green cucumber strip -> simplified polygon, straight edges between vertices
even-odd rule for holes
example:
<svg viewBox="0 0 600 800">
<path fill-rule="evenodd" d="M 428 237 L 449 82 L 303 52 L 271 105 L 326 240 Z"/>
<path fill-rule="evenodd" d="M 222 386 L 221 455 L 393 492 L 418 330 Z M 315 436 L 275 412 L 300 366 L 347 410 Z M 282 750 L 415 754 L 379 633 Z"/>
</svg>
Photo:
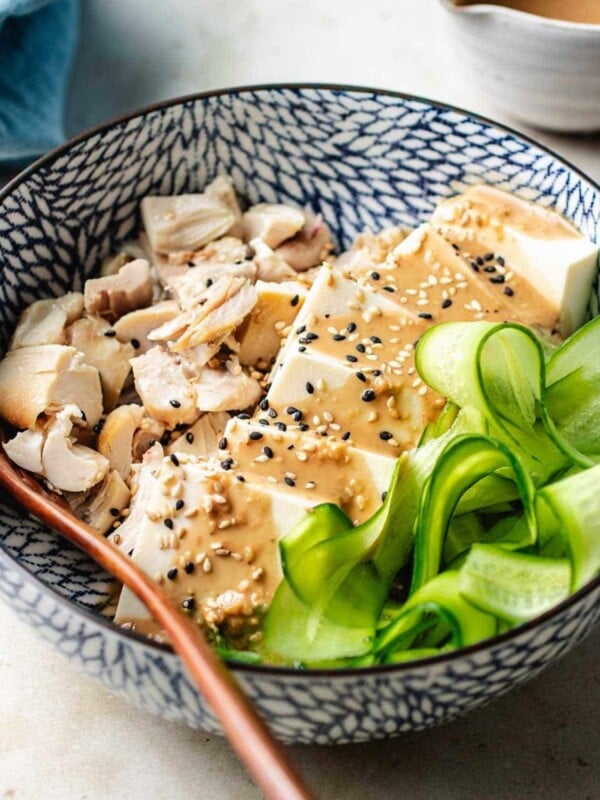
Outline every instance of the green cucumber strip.
<svg viewBox="0 0 600 800">
<path fill-rule="evenodd" d="M 547 380 L 543 400 L 545 425 L 555 442 L 573 462 L 585 467 L 595 465 L 600 459 L 600 316 L 589 322 L 573 334 L 551 355 L 546 368 Z"/>
<path fill-rule="evenodd" d="M 416 526 L 413 573 L 410 594 L 414 594 L 437 574 L 439 570 L 447 530 L 461 496 L 481 479 L 498 469 L 508 466 L 512 471 L 522 500 L 532 544 L 536 541 L 537 536 L 535 515 L 533 506 L 534 488 L 531 479 L 517 457 L 502 443 L 481 435 L 465 435 L 451 442 L 441 454 L 433 472 L 422 493 Z"/>
<path fill-rule="evenodd" d="M 473 512 L 464 514 L 456 515 L 451 519 L 445 538 L 442 554 L 442 560 L 443 564 L 448 565 L 454 559 L 470 547 L 473 542 L 480 541 L 486 532 L 481 517 Z"/>
<path fill-rule="evenodd" d="M 511 622 L 518 623 L 539 615 L 566 597 L 569 592 L 571 573 L 569 561 L 565 559 L 552 559 L 510 551 L 494 545 L 484 544 L 474 544 L 459 572 L 459 585 L 461 593 L 473 604 L 482 610 Z"/>
<path fill-rule="evenodd" d="M 287 574 L 289 564 L 301 557 L 303 553 L 319 542 L 333 537 L 346 531 L 352 527 L 352 523 L 349 517 L 336 505 L 332 503 L 325 503 L 309 509 L 292 530 L 283 537 L 279 547 L 284 575 Z"/>
<path fill-rule="evenodd" d="M 395 651 L 386 656 L 382 663 L 394 664 L 397 663 L 402 663 L 413 660 L 422 659 L 438 655 L 451 649 L 452 648 L 427 648 L 423 647 L 402 651 Z"/>
<path fill-rule="evenodd" d="M 447 432 L 453 425 L 460 409 L 454 403 L 447 401 L 439 416 L 435 421 L 428 423 L 425 427 L 418 443 L 418 448 L 422 446 L 433 439 L 437 438 Z"/>
<path fill-rule="evenodd" d="M 522 461 L 538 485 L 542 485 L 564 465 L 566 459 L 537 418 L 545 382 L 545 362 L 543 349 L 534 332 L 518 324 L 481 322 L 449 322 L 436 325 L 423 334 L 416 349 L 415 362 L 420 376 L 433 389 L 461 408 L 471 406 L 479 411 L 488 421 L 491 436 L 500 440 L 519 453 Z"/>
<path fill-rule="evenodd" d="M 495 635 L 497 628 L 497 621 L 493 616 L 476 608 L 461 595 L 459 585 L 459 572 L 446 571 L 433 579 L 419 589 L 405 604 L 394 621 L 377 636 L 375 648 L 380 657 L 386 659 L 399 650 L 405 649 L 407 635 L 424 625 L 423 617 L 427 615 L 433 618 L 429 620 L 429 627 L 441 621 L 447 624 L 451 632 L 451 644 L 456 647 L 467 646 Z"/>
<path fill-rule="evenodd" d="M 216 649 L 219 655 L 225 660 L 232 662 L 249 665 L 261 664 L 264 661 L 259 653 L 252 651 L 240 651 L 227 648 L 217 647 Z"/>
<path fill-rule="evenodd" d="M 313 612 L 298 599 L 288 582 L 284 579 L 277 588 L 265 618 L 264 633 L 264 647 L 266 653 L 274 654 L 289 661 L 316 662 L 365 655 L 371 651 L 373 631 L 370 627 L 366 629 L 337 625 L 321 616 L 315 626 Z"/>
<path fill-rule="evenodd" d="M 568 548 L 571 562 L 571 590 L 575 591 L 597 574 L 600 568 L 600 464 L 549 485 L 538 491 L 538 497 L 547 504 L 559 523 L 561 532 Z"/>
</svg>

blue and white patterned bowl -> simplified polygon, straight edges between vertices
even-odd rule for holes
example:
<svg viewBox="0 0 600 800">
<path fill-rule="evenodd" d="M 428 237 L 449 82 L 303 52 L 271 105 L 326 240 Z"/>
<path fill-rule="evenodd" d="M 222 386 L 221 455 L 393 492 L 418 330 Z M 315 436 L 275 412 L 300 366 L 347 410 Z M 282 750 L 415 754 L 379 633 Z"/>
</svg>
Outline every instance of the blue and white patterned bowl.
<svg viewBox="0 0 600 800">
<path fill-rule="evenodd" d="M 20 310 L 35 299 L 79 288 L 106 254 L 137 230 L 139 200 L 147 193 L 168 194 L 199 190 L 219 172 L 231 173 L 240 194 L 252 203 L 261 200 L 308 204 L 325 217 L 343 247 L 367 226 L 375 231 L 388 224 L 415 225 L 430 214 L 436 201 L 478 181 L 498 185 L 521 196 L 558 207 L 592 240 L 599 234 L 600 188 L 558 157 L 516 133 L 474 115 L 422 99 L 367 89 L 293 86 L 239 89 L 197 96 L 156 106 L 82 135 L 34 164 L 0 193 L 0 345 L 4 347 Z M 600 579 L 594 581 L 547 614 L 491 641 L 451 654 L 408 664 L 350 671 L 308 671 L 263 667 L 233 667 L 236 675 L 280 739 L 286 742 L 336 743 L 380 738 L 441 723 L 482 704 L 528 678 L 573 647 L 589 632 L 600 613 Z M 179 660 L 169 649 L 114 626 L 103 612 L 110 603 L 110 581 L 90 560 L 26 514 L 3 495 L 0 510 L 0 595 L 48 641 L 114 692 L 163 717 L 215 732 L 219 728 L 185 675 Z"/>
</svg>

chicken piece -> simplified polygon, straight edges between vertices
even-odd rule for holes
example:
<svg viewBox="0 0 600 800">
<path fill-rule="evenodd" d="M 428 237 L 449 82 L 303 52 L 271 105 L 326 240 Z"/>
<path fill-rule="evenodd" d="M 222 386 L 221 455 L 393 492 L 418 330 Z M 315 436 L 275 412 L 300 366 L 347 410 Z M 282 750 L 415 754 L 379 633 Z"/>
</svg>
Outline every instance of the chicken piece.
<svg viewBox="0 0 600 800">
<path fill-rule="evenodd" d="M 110 470 L 102 482 L 87 493 L 65 493 L 65 498 L 78 518 L 87 523 L 102 535 L 106 534 L 113 526 L 117 517 L 130 503 L 130 489 L 116 470 Z"/>
<path fill-rule="evenodd" d="M 3 444 L 3 448 L 10 459 L 13 462 L 18 466 L 30 472 L 37 474 L 42 474 L 42 451 L 45 438 L 45 432 L 42 427 L 35 430 L 26 430 L 18 432 L 13 438 Z"/>
<path fill-rule="evenodd" d="M 54 488 L 64 491 L 79 492 L 88 490 L 102 480 L 108 471 L 109 463 L 105 457 L 90 448 L 74 443 L 70 436 L 73 426 L 73 417 L 81 419 L 81 413 L 77 406 L 67 404 L 48 424 L 45 441 L 42 450 L 42 474 Z"/>
<path fill-rule="evenodd" d="M 236 357 L 231 357 L 226 363 L 226 369 L 213 369 L 209 367 L 204 367 L 201 372 L 196 387 L 199 411 L 228 411 L 245 409 L 255 405 L 261 396 L 262 391 L 259 383 L 243 371 Z"/>
<path fill-rule="evenodd" d="M 221 263 L 208 261 L 200 263 L 194 267 L 190 267 L 186 272 L 172 280 L 171 293 L 183 309 L 188 309 L 201 304 L 206 289 L 211 287 L 218 279 L 226 276 L 243 278 L 255 282 L 257 275 L 257 265 L 252 261 L 242 261 L 238 263 Z"/>
<path fill-rule="evenodd" d="M 149 263 L 143 259 L 136 259 L 123 265 L 115 275 L 94 279 L 87 280 L 84 287 L 84 298 L 85 310 L 91 314 L 97 314 L 113 322 L 128 312 L 151 305 L 152 299 L 152 287 Z"/>
<path fill-rule="evenodd" d="M 83 315 L 84 306 L 82 293 L 76 292 L 68 293 L 62 297 L 36 301 L 23 311 L 13 335 L 8 350 L 13 350 L 22 347 L 50 344 L 65 344 L 65 327 Z"/>
<path fill-rule="evenodd" d="M 271 360 L 276 356 L 287 327 L 292 323 L 301 307 L 307 294 L 306 288 L 297 282 L 287 282 L 275 284 L 258 280 L 255 286 L 257 294 L 257 303 L 238 329 L 236 335 L 240 341 L 239 358 L 241 364 L 254 366 L 264 370 L 270 368 Z"/>
<path fill-rule="evenodd" d="M 212 242 L 193 254 L 191 261 L 197 266 L 207 263 L 216 264 L 235 264 L 248 258 L 249 253 L 249 249 L 247 244 L 243 242 L 241 238 L 230 234 Z"/>
<path fill-rule="evenodd" d="M 166 454 L 177 453 L 188 453 L 205 457 L 216 456 L 220 453 L 218 445 L 226 425 L 230 418 L 228 414 L 224 412 L 205 413 L 185 432 L 171 442 L 165 449 Z"/>
<path fill-rule="evenodd" d="M 243 232 L 242 221 L 242 214 L 232 180 L 229 176 L 219 175 L 205 188 L 204 193 L 207 197 L 219 201 L 229 208 L 234 216 L 234 221 L 226 233 L 232 237 L 241 237 Z"/>
<path fill-rule="evenodd" d="M 152 249 L 158 253 L 172 253 L 182 251 L 196 251 L 209 242 L 227 233 L 236 220 L 234 212 L 222 201 L 203 194 L 186 194 L 170 197 L 146 196 L 141 203 L 141 209 L 143 224 Z"/>
<path fill-rule="evenodd" d="M 198 376 L 189 363 L 182 358 L 159 346 L 155 346 L 146 353 L 131 360 L 136 389 L 148 413 L 171 430 L 179 424 L 192 424 L 198 418 L 197 397 L 194 385 L 190 382 Z"/>
<path fill-rule="evenodd" d="M 110 325 L 103 320 L 96 317 L 85 317 L 71 324 L 67 332 L 68 342 L 84 355 L 85 362 L 98 370 L 102 386 L 105 410 L 109 411 L 114 408 L 130 371 L 129 360 L 135 355 L 135 351 L 131 344 L 124 344 L 115 337 Z"/>
<path fill-rule="evenodd" d="M 153 475 L 159 469 L 163 459 L 163 448 L 157 443 L 146 452 L 141 463 L 134 466 L 132 475 L 130 479 L 131 503 L 129 509 L 129 514 L 118 529 L 109 536 L 110 540 L 127 554 L 132 552 L 146 516 L 146 512 L 152 499 L 155 486 L 155 479 Z"/>
<path fill-rule="evenodd" d="M 256 303 L 257 299 L 257 293 L 255 287 L 245 279 L 227 277 L 218 280 L 211 289 L 216 290 L 209 296 L 209 292 L 205 294 L 206 302 L 198 308 L 197 316 L 185 331 L 172 346 L 176 352 L 181 352 L 186 349 L 195 347 L 202 344 L 214 342 L 227 336 L 239 325 L 250 312 Z"/>
<path fill-rule="evenodd" d="M 96 368 L 85 363 L 83 356 L 74 347 L 52 344 L 21 348 L 9 352 L 0 363 L 0 415 L 17 427 L 34 429 L 40 414 L 56 412 L 68 404 L 75 404 L 83 413 L 88 425 L 93 426 L 98 422 L 102 413 L 102 393 L 99 373 Z"/>
<path fill-rule="evenodd" d="M 133 311 L 123 316 L 114 324 L 113 328 L 119 341 L 123 343 L 130 343 L 134 349 L 136 355 L 142 355 L 155 345 L 148 337 L 149 333 L 177 316 L 181 312 L 178 304 L 173 300 L 166 300 L 145 308 Z"/>
<path fill-rule="evenodd" d="M 133 438 L 132 447 L 132 455 L 134 463 L 141 461 L 145 453 L 158 442 L 160 442 L 165 432 L 165 426 L 160 422 L 149 416 L 145 416 L 142 420 L 140 426 L 136 431 Z"/>
<path fill-rule="evenodd" d="M 108 459 L 112 470 L 116 470 L 125 481 L 128 477 L 132 466 L 133 439 L 135 432 L 141 424 L 144 414 L 144 408 L 138 405 L 124 405 L 118 407 L 108 415 L 98 437 L 97 450 Z"/>
<path fill-rule="evenodd" d="M 286 241 L 275 249 L 275 253 L 285 261 L 290 267 L 299 272 L 320 265 L 332 248 L 330 231 L 320 215 L 315 215 L 307 211 L 305 215 L 305 222 L 302 228 L 293 238 Z"/>
<path fill-rule="evenodd" d="M 263 203 L 252 206 L 243 216 L 244 238 L 248 241 L 258 238 L 262 239 L 270 248 L 275 249 L 286 240 L 294 236 L 303 226 L 305 222 L 305 214 L 299 209 L 281 204 L 270 204 Z"/>
<path fill-rule="evenodd" d="M 116 274 L 125 264 L 137 259 L 146 257 L 143 249 L 137 240 L 130 240 L 121 245 L 122 249 L 118 252 L 110 255 L 103 259 L 100 270 L 100 277 L 106 277 Z"/>
<path fill-rule="evenodd" d="M 281 282 L 293 280 L 297 277 L 296 272 L 281 256 L 276 254 L 265 242 L 258 238 L 251 240 L 250 244 L 254 252 L 253 261 L 257 268 L 257 278 L 266 282 Z"/>
</svg>

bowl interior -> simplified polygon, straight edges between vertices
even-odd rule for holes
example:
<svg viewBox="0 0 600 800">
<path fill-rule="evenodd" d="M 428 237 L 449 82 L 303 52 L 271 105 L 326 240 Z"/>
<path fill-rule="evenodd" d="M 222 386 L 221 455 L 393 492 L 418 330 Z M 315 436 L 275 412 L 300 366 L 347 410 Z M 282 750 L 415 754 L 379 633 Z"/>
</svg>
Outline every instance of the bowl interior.
<svg viewBox="0 0 600 800">
<path fill-rule="evenodd" d="M 161 105 L 77 138 L 32 166 L 0 194 L 0 346 L 3 352 L 20 311 L 31 301 L 81 288 L 83 280 L 97 269 L 101 258 L 137 232 L 139 202 L 145 194 L 175 194 L 198 191 L 218 173 L 230 173 L 241 196 L 248 202 L 268 201 L 306 205 L 321 213 L 335 234 L 340 249 L 366 228 L 377 231 L 389 224 L 415 225 L 428 217 L 438 199 L 456 193 L 469 184 L 485 182 L 514 192 L 522 197 L 558 208 L 595 242 L 599 234 L 600 189 L 558 157 L 516 133 L 473 115 L 425 100 L 372 90 L 330 87 L 267 87 L 226 91 Z M 3 494 L 0 500 L 0 548 L 38 578 L 80 607 L 108 613 L 113 596 L 109 579 L 88 558 L 19 509 Z"/>
</svg>

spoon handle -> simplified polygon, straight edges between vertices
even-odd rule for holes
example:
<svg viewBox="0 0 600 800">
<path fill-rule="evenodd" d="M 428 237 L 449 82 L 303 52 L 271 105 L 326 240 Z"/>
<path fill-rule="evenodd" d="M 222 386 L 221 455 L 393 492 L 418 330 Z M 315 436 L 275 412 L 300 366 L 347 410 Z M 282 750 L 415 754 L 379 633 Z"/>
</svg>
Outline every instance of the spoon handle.
<svg viewBox="0 0 600 800">
<path fill-rule="evenodd" d="M 254 780 L 269 800 L 315 800 L 315 796 L 306 787 L 281 746 L 273 737 L 253 706 L 238 685 L 223 661 L 215 653 L 200 630 L 174 606 L 161 589 L 127 556 L 90 526 L 74 517 L 66 503 L 56 495 L 46 491 L 30 475 L 14 468 L 0 448 L 0 483 L 30 512 L 78 546 L 134 593 L 146 606 L 154 618 L 166 632 L 174 650 L 178 653 L 200 692 L 219 720 L 230 743 Z"/>
</svg>

